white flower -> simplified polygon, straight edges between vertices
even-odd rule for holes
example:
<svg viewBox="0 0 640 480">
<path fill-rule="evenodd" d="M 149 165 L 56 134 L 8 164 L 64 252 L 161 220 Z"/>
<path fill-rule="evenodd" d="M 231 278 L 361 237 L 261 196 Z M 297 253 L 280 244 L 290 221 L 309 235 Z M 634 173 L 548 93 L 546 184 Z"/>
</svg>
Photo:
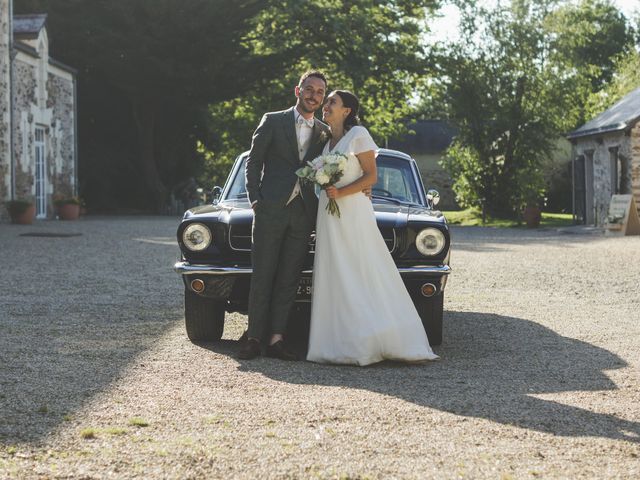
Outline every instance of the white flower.
<svg viewBox="0 0 640 480">
<path fill-rule="evenodd" d="M 315 179 L 317 183 L 321 185 L 325 185 L 329 183 L 330 181 L 330 177 L 322 170 L 318 170 L 316 173 Z"/>
<path fill-rule="evenodd" d="M 318 170 L 323 167 L 324 161 L 323 157 L 318 157 L 312 161 L 311 164 L 312 168 L 317 171 Z"/>
</svg>

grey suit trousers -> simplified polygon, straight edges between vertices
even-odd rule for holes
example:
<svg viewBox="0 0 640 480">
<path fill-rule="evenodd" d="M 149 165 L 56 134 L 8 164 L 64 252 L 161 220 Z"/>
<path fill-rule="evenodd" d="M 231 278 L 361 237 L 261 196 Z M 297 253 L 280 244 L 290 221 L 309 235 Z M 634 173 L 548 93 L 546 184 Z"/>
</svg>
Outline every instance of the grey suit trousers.
<svg viewBox="0 0 640 480">
<path fill-rule="evenodd" d="M 309 238 L 314 226 L 314 217 L 309 214 L 301 197 L 297 196 L 286 206 L 261 199 L 256 206 L 252 231 L 252 258 L 253 270 L 249 300 L 249 315 L 248 337 L 267 341 L 268 335 L 285 333 L 288 319 L 295 299 L 300 275 L 309 247 Z"/>
</svg>

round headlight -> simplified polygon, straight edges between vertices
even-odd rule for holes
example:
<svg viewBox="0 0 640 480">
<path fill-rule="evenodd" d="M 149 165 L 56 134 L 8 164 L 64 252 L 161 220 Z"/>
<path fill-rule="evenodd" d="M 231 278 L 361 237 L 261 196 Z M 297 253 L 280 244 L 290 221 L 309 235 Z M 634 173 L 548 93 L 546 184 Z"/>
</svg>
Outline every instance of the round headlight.
<svg viewBox="0 0 640 480">
<path fill-rule="evenodd" d="M 440 253 L 443 249 L 446 243 L 444 234 L 439 230 L 435 228 L 425 228 L 419 232 L 416 238 L 416 247 L 421 254 L 425 256 L 434 256 Z"/>
<path fill-rule="evenodd" d="M 192 223 L 185 228 L 182 236 L 184 245 L 190 250 L 195 251 L 201 251 L 207 248 L 211 244 L 212 236 L 208 227 L 200 223 Z"/>
</svg>

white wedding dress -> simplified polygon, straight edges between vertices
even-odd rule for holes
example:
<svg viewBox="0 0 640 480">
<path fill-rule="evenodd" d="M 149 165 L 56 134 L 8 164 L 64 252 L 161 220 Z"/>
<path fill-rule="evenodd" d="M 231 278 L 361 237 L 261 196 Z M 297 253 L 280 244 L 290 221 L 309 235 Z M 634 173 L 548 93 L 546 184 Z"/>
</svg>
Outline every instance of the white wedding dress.
<svg viewBox="0 0 640 480">
<path fill-rule="evenodd" d="M 430 347 L 422 323 L 378 228 L 371 202 L 362 192 L 337 199 L 342 217 L 332 216 L 325 210 L 329 198 L 321 190 L 317 218 L 310 339 L 307 360 L 322 363 L 368 365 L 385 359 L 412 362 L 438 359 Z M 348 156 L 346 172 L 336 186 L 344 186 L 358 179 L 363 173 L 356 154 L 378 148 L 365 127 L 353 126 L 339 141 L 331 151 L 326 144 L 323 153 L 339 152 Z"/>
</svg>

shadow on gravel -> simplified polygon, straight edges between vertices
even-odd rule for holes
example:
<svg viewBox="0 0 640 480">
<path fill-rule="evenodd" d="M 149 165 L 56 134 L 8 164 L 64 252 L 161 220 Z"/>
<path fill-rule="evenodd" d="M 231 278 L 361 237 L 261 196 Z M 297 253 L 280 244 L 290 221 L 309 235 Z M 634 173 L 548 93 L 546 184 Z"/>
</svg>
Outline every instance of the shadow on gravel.
<svg viewBox="0 0 640 480">
<path fill-rule="evenodd" d="M 170 267 L 177 254 L 177 247 L 171 233 L 175 228 L 173 219 L 136 217 L 132 218 L 85 220 L 74 222 L 44 222 L 29 228 L 25 231 L 61 232 L 55 236 L 21 237 L 25 229 L 9 228 L 0 231 L 0 242 L 7 251 L 3 259 L 0 294 L 0 446 L 42 441 L 117 380 L 140 354 L 154 345 L 182 316 L 181 283 Z M 82 230 L 82 236 L 69 236 L 69 229 Z"/>
<path fill-rule="evenodd" d="M 603 414 L 554 401 L 538 398 L 534 395 L 567 392 L 611 391 L 617 388 L 604 372 L 623 367 L 627 364 L 615 354 L 591 344 L 562 336 L 536 323 L 518 318 L 473 312 L 458 312 L 446 311 L 445 344 L 435 350 L 443 359 L 426 365 L 410 366 L 388 362 L 365 368 L 358 367 L 318 365 L 305 362 L 285 362 L 263 358 L 239 363 L 239 370 L 257 372 L 276 380 L 289 383 L 334 386 L 367 390 L 399 398 L 424 406 L 463 416 L 481 418 L 500 423 L 562 436 L 590 436 L 640 442 L 640 423 L 625 420 L 614 415 Z M 202 347 L 231 356 L 238 347 L 230 342 Z"/>
</svg>

